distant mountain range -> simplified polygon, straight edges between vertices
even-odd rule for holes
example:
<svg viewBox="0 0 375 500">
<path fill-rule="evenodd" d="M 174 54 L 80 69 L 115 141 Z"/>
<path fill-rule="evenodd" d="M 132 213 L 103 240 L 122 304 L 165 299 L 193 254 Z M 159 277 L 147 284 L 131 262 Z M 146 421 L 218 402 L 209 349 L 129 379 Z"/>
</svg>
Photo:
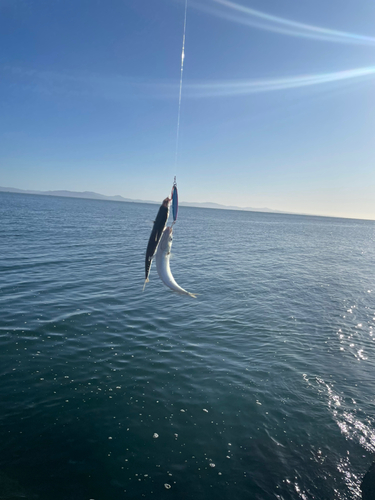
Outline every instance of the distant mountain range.
<svg viewBox="0 0 375 500">
<path fill-rule="evenodd" d="M 89 191 L 77 192 L 64 190 L 48 191 L 41 191 L 25 190 L 7 187 L 0 187 L 0 192 L 5 192 L 25 194 L 30 194 L 48 196 L 68 197 L 75 198 L 91 199 L 112 201 L 137 203 L 160 204 L 160 201 L 145 200 L 125 198 L 119 195 L 113 196 L 108 196 Z M 278 213 L 287 213 L 282 211 L 270 209 L 265 207 L 261 208 L 230 206 L 215 203 L 205 202 L 201 203 L 187 202 L 180 202 L 180 206 L 216 209 L 235 210 Z"/>
</svg>

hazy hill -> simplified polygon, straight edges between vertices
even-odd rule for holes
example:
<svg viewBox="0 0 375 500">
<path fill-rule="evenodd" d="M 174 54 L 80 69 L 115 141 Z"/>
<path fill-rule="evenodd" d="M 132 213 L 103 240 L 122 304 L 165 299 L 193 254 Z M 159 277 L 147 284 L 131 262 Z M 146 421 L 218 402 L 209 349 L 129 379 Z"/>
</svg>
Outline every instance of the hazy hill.
<svg viewBox="0 0 375 500">
<path fill-rule="evenodd" d="M 159 204 L 159 201 L 145 200 L 125 198 L 119 195 L 112 196 L 108 196 L 93 192 L 88 191 L 78 192 L 64 190 L 48 191 L 41 191 L 25 190 L 7 187 L 0 187 L 0 192 L 5 192 L 51 196 L 68 197 L 88 199 L 93 199 L 115 201 L 123 202 L 144 203 Z M 207 202 L 198 203 L 194 202 L 180 202 L 181 206 L 216 209 L 237 210 L 265 212 L 284 213 L 281 211 L 275 210 L 264 207 L 265 208 L 260 208 L 229 206 L 215 203 Z"/>
</svg>

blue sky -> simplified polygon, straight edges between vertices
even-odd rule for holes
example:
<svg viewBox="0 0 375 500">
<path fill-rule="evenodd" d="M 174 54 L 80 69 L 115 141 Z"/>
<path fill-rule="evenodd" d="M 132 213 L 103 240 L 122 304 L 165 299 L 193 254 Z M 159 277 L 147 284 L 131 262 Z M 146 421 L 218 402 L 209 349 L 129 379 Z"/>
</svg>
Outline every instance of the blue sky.
<svg viewBox="0 0 375 500">
<path fill-rule="evenodd" d="M 375 2 L 371 0 L 315 0 L 311 2 L 270 0 L 188 0 L 185 53 L 177 161 L 176 144 L 181 56 L 185 0 L 0 0 L 0 185 L 24 189 L 90 191 L 133 198 L 162 200 L 169 192 L 176 174 L 181 201 L 208 201 L 239 206 L 262 207 L 304 213 L 375 219 Z"/>
</svg>

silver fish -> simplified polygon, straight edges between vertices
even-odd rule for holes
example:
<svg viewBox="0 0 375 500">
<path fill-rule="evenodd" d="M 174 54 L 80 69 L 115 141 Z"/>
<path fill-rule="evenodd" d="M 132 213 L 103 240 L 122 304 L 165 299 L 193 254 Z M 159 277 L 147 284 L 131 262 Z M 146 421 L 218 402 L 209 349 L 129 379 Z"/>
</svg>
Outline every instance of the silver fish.
<svg viewBox="0 0 375 500">
<path fill-rule="evenodd" d="M 166 227 L 163 232 L 157 249 L 155 258 L 156 264 L 156 268 L 160 278 L 166 286 L 175 291 L 182 294 L 188 295 L 191 297 L 195 298 L 197 296 L 185 290 L 177 284 L 171 272 L 170 267 L 170 256 L 172 244 L 173 237 L 172 235 L 173 231 L 173 227 Z"/>
</svg>

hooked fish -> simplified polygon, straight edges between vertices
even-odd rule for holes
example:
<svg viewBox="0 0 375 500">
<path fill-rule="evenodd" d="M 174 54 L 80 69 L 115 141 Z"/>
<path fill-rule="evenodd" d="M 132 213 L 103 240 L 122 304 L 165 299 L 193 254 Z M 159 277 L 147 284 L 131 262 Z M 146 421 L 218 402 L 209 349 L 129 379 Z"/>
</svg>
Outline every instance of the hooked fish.
<svg viewBox="0 0 375 500">
<path fill-rule="evenodd" d="M 177 284 L 171 272 L 170 267 L 170 256 L 172 244 L 173 237 L 172 235 L 173 231 L 173 227 L 166 227 L 163 232 L 157 249 L 155 258 L 156 262 L 156 267 L 160 278 L 166 286 L 173 290 L 182 294 L 188 295 L 191 297 L 195 298 L 197 296 L 185 290 Z"/>
<path fill-rule="evenodd" d="M 154 257 L 158 244 L 168 219 L 169 213 L 169 207 L 170 199 L 166 197 L 163 202 L 158 211 L 148 243 L 145 260 L 145 283 L 143 288 L 144 290 L 145 284 L 149 281 L 148 277 L 149 275 L 153 257 Z"/>
</svg>

